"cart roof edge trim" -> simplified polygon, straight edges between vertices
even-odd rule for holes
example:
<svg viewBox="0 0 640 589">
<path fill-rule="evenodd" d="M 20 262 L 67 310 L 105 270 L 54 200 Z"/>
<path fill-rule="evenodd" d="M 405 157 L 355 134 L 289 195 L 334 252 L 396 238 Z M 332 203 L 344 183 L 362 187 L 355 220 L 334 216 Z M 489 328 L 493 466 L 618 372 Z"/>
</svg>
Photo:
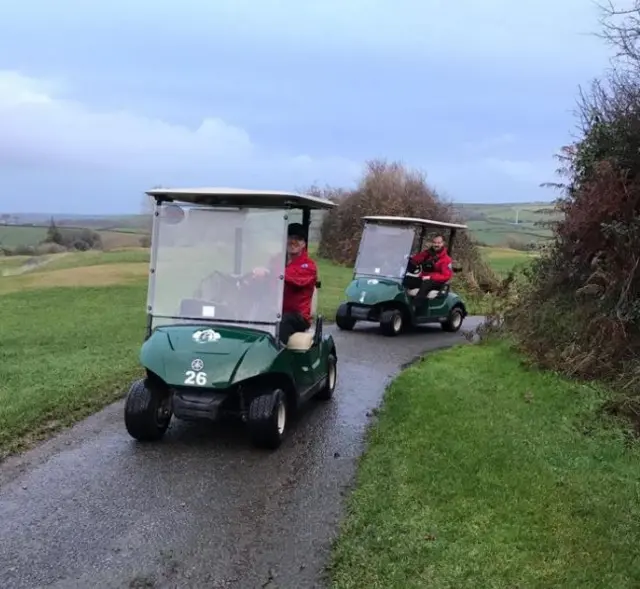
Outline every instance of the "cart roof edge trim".
<svg viewBox="0 0 640 589">
<path fill-rule="evenodd" d="M 213 187 L 198 187 L 194 188 L 160 188 L 144 191 L 147 195 L 157 198 L 159 197 L 196 205 L 213 205 L 270 207 L 305 207 L 313 209 L 330 209 L 336 207 L 337 203 L 315 196 L 286 191 L 266 190 L 253 190 L 237 188 Z"/>
<path fill-rule="evenodd" d="M 403 224 L 416 224 L 426 226 L 462 229 L 468 229 L 468 226 L 461 224 L 451 223 L 419 218 L 392 216 L 366 216 L 361 218 L 365 221 L 378 222 L 385 222 Z"/>
</svg>

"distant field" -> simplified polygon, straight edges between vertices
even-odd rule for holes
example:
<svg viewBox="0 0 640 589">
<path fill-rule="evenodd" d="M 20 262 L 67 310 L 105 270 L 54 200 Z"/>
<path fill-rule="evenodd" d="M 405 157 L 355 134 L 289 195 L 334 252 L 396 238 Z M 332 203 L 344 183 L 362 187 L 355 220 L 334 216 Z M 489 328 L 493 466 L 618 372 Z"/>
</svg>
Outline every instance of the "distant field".
<svg viewBox="0 0 640 589">
<path fill-rule="evenodd" d="M 120 248 L 136 247 L 140 246 L 143 234 L 139 232 L 133 232 L 132 230 L 104 231 L 98 230 L 98 232 L 101 236 L 103 246 L 105 250 Z"/>
<path fill-rule="evenodd" d="M 550 228 L 538 226 L 541 222 L 555 221 L 561 218 L 559 214 L 554 211 L 550 203 L 506 203 L 504 204 L 456 204 L 456 208 L 466 221 L 473 236 L 478 242 L 490 246 L 507 246 L 511 244 L 520 244 L 539 243 L 549 239 L 552 234 Z"/>
<path fill-rule="evenodd" d="M 482 254 L 488 262 L 492 269 L 500 276 L 505 276 L 516 267 L 529 262 L 535 257 L 535 254 L 506 248 L 490 247 L 481 247 L 480 250 Z"/>
<path fill-rule="evenodd" d="M 512 242 L 521 244 L 536 243 L 551 238 L 551 231 L 545 228 L 537 227 L 532 223 L 520 223 L 516 225 L 508 223 L 496 221 L 479 221 L 473 220 L 467 222 L 468 227 L 477 241 L 490 246 L 507 245 Z"/>
<path fill-rule="evenodd" d="M 0 245 L 9 247 L 24 246 L 36 246 L 45 239 L 47 231 L 47 226 L 32 226 L 0 225 Z M 142 234 L 139 229 L 125 228 L 114 230 L 102 230 L 93 228 L 101 235 L 104 248 L 109 249 L 125 247 L 135 247 L 140 245 L 140 241 Z"/>
<path fill-rule="evenodd" d="M 460 212 L 468 216 L 468 218 L 483 217 L 510 222 L 515 222 L 517 217 L 519 222 L 532 222 L 547 219 L 558 219 L 560 214 L 553 212 L 553 205 L 548 202 L 535 202 L 531 203 L 496 203 L 492 204 L 456 203 L 455 206 Z"/>
<path fill-rule="evenodd" d="M 0 245 L 9 247 L 37 245 L 46 237 L 47 227 L 43 226 L 34 227 L 28 226 L 16 226 L 8 225 L 6 226 L 0 226 Z"/>
</svg>

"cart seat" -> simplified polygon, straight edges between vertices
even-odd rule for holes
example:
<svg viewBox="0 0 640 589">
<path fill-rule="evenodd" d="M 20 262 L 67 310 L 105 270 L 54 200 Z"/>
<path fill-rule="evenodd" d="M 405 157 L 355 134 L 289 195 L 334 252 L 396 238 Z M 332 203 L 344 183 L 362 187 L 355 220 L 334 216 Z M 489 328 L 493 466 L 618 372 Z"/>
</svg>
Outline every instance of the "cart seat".
<svg viewBox="0 0 640 589">
<path fill-rule="evenodd" d="M 428 292 L 427 297 L 428 300 L 432 300 L 436 298 L 440 293 L 442 291 L 435 290 L 433 290 Z M 416 297 L 420 289 L 417 288 L 413 289 L 407 290 L 407 295 L 411 297 Z"/>
<path fill-rule="evenodd" d="M 447 281 L 440 290 L 432 290 L 427 293 L 427 299 L 432 300 L 441 295 L 447 295 L 450 289 L 450 285 Z M 419 288 L 414 288 L 412 289 L 407 289 L 407 295 L 410 297 L 414 297 L 419 293 Z"/>
<path fill-rule="evenodd" d="M 286 348 L 294 351 L 307 351 L 312 348 L 315 331 L 312 326 L 310 329 L 304 332 L 295 332 L 289 337 Z"/>
<path fill-rule="evenodd" d="M 312 324 L 305 332 L 295 332 L 290 336 L 286 347 L 291 350 L 298 351 L 308 351 L 312 346 L 315 333 L 315 322 L 312 322 Z M 311 307 L 311 314 L 314 319 L 316 317 L 317 311 L 318 288 L 320 287 L 320 282 L 317 282 L 312 298 Z"/>
</svg>

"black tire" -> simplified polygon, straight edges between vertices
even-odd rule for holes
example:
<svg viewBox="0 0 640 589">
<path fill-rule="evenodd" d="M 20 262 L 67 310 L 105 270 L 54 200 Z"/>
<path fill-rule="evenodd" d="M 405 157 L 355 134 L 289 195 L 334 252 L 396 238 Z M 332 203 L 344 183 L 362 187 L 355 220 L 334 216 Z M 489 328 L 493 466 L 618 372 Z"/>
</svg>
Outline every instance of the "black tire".
<svg viewBox="0 0 640 589">
<path fill-rule="evenodd" d="M 168 393 L 163 393 L 146 386 L 145 380 L 143 379 L 134 382 L 131 386 L 126 399 L 124 411 L 124 419 L 126 428 L 129 434 L 138 441 L 145 442 L 158 441 L 163 437 L 168 428 L 172 415 L 168 397 Z"/>
<path fill-rule="evenodd" d="M 461 328 L 464 318 L 464 313 L 460 307 L 454 307 L 450 312 L 446 320 L 441 323 L 443 330 L 449 332 L 457 332 Z"/>
<path fill-rule="evenodd" d="M 337 381 L 337 361 L 336 357 L 333 353 L 328 356 L 327 361 L 328 370 L 327 375 L 327 384 L 318 392 L 316 396 L 318 399 L 328 401 L 333 397 Z"/>
<path fill-rule="evenodd" d="M 287 421 L 287 409 L 286 396 L 280 388 L 275 391 L 255 397 L 250 404 L 248 415 L 248 424 L 251 441 L 257 447 L 274 450 L 278 448 L 285 436 Z M 279 415 L 283 420 L 279 426 Z"/>
<path fill-rule="evenodd" d="M 384 335 L 393 337 L 398 335 L 402 332 L 404 325 L 404 318 L 402 312 L 395 309 L 382 312 L 380 316 L 380 329 Z"/>
<path fill-rule="evenodd" d="M 347 305 L 343 303 L 338 308 L 335 319 L 336 324 L 340 330 L 352 331 L 357 321 L 347 315 Z"/>
</svg>

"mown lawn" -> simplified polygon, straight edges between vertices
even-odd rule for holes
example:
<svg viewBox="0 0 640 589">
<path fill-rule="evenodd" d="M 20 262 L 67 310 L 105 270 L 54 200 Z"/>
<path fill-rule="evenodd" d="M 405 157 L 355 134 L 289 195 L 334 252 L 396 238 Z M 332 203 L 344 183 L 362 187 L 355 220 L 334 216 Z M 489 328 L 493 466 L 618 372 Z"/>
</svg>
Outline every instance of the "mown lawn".
<svg viewBox="0 0 640 589">
<path fill-rule="evenodd" d="M 0 324 L 2 328 L 2 340 L 0 344 L 0 456 L 36 441 L 48 433 L 94 412 L 119 397 L 121 389 L 138 373 L 138 352 L 144 336 L 144 288 L 133 285 L 102 288 L 50 288 L 20 292 L 0 296 Z"/>
<path fill-rule="evenodd" d="M 640 586 L 640 560 L 637 547 L 640 541 L 640 454 L 637 443 L 629 446 L 621 426 L 593 416 L 604 395 L 586 386 L 572 383 L 551 374 L 525 368 L 518 356 L 502 343 L 459 347 L 432 355 L 405 371 L 390 387 L 377 424 L 369 432 L 369 447 L 358 468 L 357 487 L 350 498 L 348 515 L 334 549 L 331 574 L 333 589 L 634 589 Z"/>
</svg>

